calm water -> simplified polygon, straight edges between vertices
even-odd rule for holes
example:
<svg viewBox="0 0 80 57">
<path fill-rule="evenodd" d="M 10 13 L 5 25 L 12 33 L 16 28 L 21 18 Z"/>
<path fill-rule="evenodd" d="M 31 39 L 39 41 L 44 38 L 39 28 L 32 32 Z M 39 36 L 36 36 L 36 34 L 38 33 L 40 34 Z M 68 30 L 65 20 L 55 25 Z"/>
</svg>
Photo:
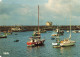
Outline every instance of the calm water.
<svg viewBox="0 0 80 57">
<path fill-rule="evenodd" d="M 50 36 L 52 33 L 52 31 L 47 31 L 47 33 L 43 33 L 41 34 L 42 38 L 44 38 L 46 40 L 44 44 L 46 44 L 44 46 L 32 47 L 27 47 L 26 42 L 30 39 L 28 38 L 32 35 L 33 31 L 30 31 L 26 32 L 15 32 L 11 35 L 8 35 L 8 38 L 4 39 L 0 39 L 0 56 L 5 57 L 80 57 L 80 33 L 72 33 L 72 40 L 75 40 L 76 42 L 75 46 L 65 47 L 57 48 L 53 48 L 52 46 L 52 42 L 55 42 L 55 40 L 51 40 Z M 67 38 L 69 35 L 69 33 L 65 31 L 64 35 L 59 37 L 61 38 L 59 39 Z M 19 40 L 19 42 L 14 42 L 14 40 Z M 17 33 L 19 35 L 14 35 Z"/>
</svg>

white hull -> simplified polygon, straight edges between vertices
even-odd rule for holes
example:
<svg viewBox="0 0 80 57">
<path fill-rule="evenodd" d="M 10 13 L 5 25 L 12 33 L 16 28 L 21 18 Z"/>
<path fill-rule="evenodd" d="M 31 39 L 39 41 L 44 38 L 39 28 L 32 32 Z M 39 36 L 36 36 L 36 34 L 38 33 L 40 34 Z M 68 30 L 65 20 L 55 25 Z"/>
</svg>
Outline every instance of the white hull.
<svg viewBox="0 0 80 57">
<path fill-rule="evenodd" d="M 75 44 L 75 41 L 69 40 L 65 40 L 61 43 L 59 44 L 62 46 L 71 46 Z"/>
<path fill-rule="evenodd" d="M 59 43 L 52 43 L 53 47 L 56 48 L 60 48 L 61 47 Z"/>
<path fill-rule="evenodd" d="M 74 43 L 64 43 L 60 44 L 60 46 L 72 46 L 76 44 Z"/>
</svg>

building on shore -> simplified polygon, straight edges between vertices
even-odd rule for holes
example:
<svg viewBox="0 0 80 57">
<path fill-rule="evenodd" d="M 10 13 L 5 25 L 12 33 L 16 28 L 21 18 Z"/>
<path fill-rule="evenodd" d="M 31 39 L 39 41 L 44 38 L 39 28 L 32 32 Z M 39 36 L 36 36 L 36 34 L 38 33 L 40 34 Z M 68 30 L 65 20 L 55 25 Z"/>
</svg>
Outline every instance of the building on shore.
<svg viewBox="0 0 80 57">
<path fill-rule="evenodd" d="M 16 31 L 21 31 L 22 29 L 18 27 L 14 27 L 16 28 L 11 28 L 11 30 L 15 32 L 15 31 L 18 32 Z"/>
<path fill-rule="evenodd" d="M 52 22 L 46 22 L 46 26 L 52 26 Z"/>
</svg>

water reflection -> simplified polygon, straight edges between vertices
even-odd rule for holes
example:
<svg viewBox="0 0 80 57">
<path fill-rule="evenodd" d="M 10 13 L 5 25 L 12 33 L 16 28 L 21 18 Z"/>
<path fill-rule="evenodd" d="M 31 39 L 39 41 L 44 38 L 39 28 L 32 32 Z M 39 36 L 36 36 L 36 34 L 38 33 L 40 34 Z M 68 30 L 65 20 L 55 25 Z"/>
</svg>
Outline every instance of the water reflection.
<svg viewBox="0 0 80 57">
<path fill-rule="evenodd" d="M 40 57 L 42 52 L 41 48 L 44 48 L 45 45 L 40 46 L 30 47 L 27 47 L 27 56 L 32 57 Z"/>
<path fill-rule="evenodd" d="M 34 48 L 38 48 L 37 49 L 41 47 L 42 47 L 46 46 L 44 44 L 39 46 L 28 47 L 27 45 L 27 49 L 30 50 Z"/>
<path fill-rule="evenodd" d="M 73 50 L 75 46 L 67 46 L 69 47 L 64 47 L 56 48 L 54 49 L 55 53 L 54 55 L 57 57 L 66 57 L 64 56 L 70 57 L 74 57 L 74 54 L 76 57 L 75 51 Z"/>
<path fill-rule="evenodd" d="M 73 46 L 70 46 L 66 47 L 61 47 L 60 50 L 60 54 L 63 56 L 73 57 L 73 53 L 74 54 L 72 51 L 74 50 L 72 50 Z"/>
<path fill-rule="evenodd" d="M 63 54 L 63 49 L 65 48 L 61 47 L 60 49 L 60 53 Z"/>
</svg>

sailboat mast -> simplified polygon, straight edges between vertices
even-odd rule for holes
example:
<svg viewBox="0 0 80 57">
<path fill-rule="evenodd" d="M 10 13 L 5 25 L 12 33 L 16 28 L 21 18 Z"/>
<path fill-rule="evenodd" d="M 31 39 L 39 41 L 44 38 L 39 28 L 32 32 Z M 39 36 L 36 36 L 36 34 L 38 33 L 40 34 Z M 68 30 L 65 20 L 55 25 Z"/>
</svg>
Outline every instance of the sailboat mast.
<svg viewBox="0 0 80 57">
<path fill-rule="evenodd" d="M 72 3 L 70 6 L 70 40 L 71 38 L 71 7 Z"/>
<path fill-rule="evenodd" d="M 39 32 L 39 4 L 38 6 L 38 34 Z"/>
<path fill-rule="evenodd" d="M 71 39 L 71 15 L 70 15 L 70 39 Z M 70 13 L 71 14 L 71 13 Z"/>
</svg>

